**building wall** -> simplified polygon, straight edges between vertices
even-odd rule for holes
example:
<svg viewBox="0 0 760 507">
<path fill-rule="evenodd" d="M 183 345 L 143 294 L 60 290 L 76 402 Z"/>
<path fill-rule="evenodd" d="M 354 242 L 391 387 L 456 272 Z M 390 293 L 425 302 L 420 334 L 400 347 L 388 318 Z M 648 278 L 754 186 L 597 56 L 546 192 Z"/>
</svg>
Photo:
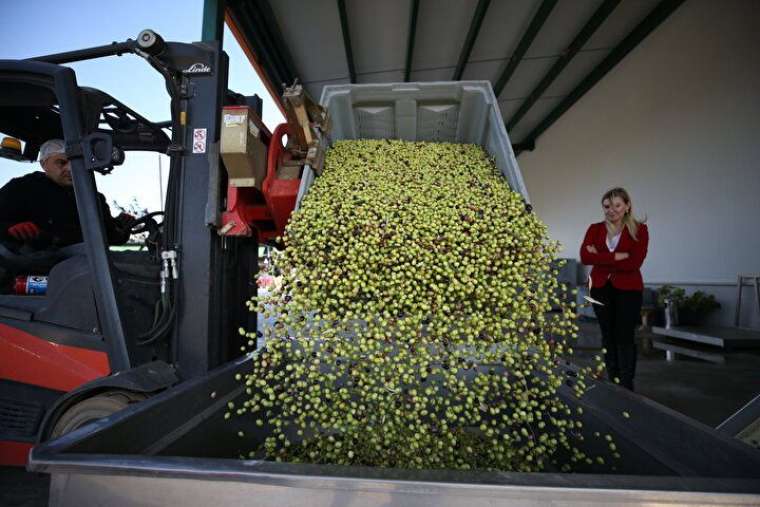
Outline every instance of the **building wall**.
<svg viewBox="0 0 760 507">
<path fill-rule="evenodd" d="M 711 320 L 722 323 L 733 323 L 736 273 L 760 273 L 760 29 L 760 2 L 755 0 L 688 0 L 538 139 L 535 151 L 522 153 L 518 160 L 537 214 L 548 224 L 551 236 L 564 244 L 563 256 L 576 257 L 586 226 L 602 219 L 599 197 L 610 187 L 623 186 L 632 194 L 635 214 L 647 217 L 651 237 L 649 254 L 642 270 L 647 284 L 671 283 L 715 293 L 724 308 Z M 746 287 L 743 324 L 760 328 L 760 314 L 752 290 Z"/>
</svg>

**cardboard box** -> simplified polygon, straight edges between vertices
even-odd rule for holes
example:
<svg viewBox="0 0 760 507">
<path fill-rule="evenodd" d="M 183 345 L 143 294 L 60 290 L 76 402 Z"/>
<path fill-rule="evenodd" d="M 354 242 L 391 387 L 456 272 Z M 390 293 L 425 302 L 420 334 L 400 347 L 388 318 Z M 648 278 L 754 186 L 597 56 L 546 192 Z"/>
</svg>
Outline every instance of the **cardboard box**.
<svg viewBox="0 0 760 507">
<path fill-rule="evenodd" d="M 221 136 L 221 155 L 229 177 L 229 184 L 234 187 L 255 187 L 261 190 L 262 182 L 266 175 L 267 154 L 266 147 L 260 139 L 260 131 L 253 117 L 256 113 L 246 106 L 228 106 L 223 109 Z"/>
</svg>

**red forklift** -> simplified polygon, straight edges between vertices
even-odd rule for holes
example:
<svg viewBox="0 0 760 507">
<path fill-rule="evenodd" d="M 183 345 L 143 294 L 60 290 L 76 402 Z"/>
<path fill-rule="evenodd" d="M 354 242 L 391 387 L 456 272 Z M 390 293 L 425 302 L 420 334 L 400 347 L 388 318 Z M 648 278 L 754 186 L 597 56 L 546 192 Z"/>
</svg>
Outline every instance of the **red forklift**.
<svg viewBox="0 0 760 507">
<path fill-rule="evenodd" d="M 4 135 L 0 156 L 18 161 L 35 162 L 42 143 L 51 138 L 65 139 L 84 243 L 58 248 L 53 237 L 48 249 L 31 251 L 27 244 L 0 243 L 0 266 L 7 276 L 45 275 L 49 278 L 45 295 L 0 294 L 0 465 L 24 465 L 32 445 L 68 432 L 183 381 L 197 377 L 238 356 L 245 340 L 238 329 L 255 329 L 256 317 L 245 304 L 255 294 L 259 244 L 275 243 L 293 210 L 304 169 L 319 171 L 324 154 L 321 141 L 329 126 L 327 115 L 297 84 L 285 90 L 283 102 L 288 122 L 270 132 L 261 121 L 262 101 L 258 96 L 246 97 L 227 89 L 228 58 L 217 42 L 185 44 L 165 41 L 152 30 L 145 30 L 134 40 L 20 61 L 0 60 L 0 134 Z M 111 251 L 107 245 L 94 174 L 117 171 L 132 151 L 153 151 L 170 156 L 170 170 L 164 212 L 151 212 L 135 222 L 131 233 L 149 233 L 140 251 Z M 77 85 L 74 71 L 62 64 L 126 53 L 139 56 L 163 76 L 171 105 L 171 121 L 154 123 L 103 91 Z"/>
</svg>

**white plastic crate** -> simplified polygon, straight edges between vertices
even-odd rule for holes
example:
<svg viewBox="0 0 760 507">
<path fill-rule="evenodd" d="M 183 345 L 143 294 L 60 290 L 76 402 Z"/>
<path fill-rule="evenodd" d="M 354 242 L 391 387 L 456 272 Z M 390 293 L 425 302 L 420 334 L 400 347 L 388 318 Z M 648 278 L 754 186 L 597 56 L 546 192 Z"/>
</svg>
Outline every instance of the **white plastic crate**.
<svg viewBox="0 0 760 507">
<path fill-rule="evenodd" d="M 529 202 L 529 197 L 507 133 L 490 81 L 458 81 L 452 82 L 392 83 L 374 84 L 330 85 L 324 86 L 320 103 L 329 110 L 332 126 L 328 144 L 344 139 L 399 139 L 411 141 L 453 142 L 479 144 L 490 154 L 512 190 L 517 191 Z M 307 166 L 303 174 L 296 204 L 296 209 L 315 178 L 313 171 Z"/>
</svg>

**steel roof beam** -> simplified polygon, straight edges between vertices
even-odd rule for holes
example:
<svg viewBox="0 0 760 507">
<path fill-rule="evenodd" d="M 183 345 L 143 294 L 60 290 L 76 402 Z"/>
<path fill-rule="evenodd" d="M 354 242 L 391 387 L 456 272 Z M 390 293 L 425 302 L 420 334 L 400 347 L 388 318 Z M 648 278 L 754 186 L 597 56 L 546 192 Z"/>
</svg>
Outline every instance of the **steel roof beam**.
<svg viewBox="0 0 760 507">
<path fill-rule="evenodd" d="M 354 66 L 353 56 L 350 38 L 350 34 L 345 4 L 345 0 L 337 0 L 344 46 L 345 50 L 348 69 L 349 71 L 350 83 L 356 83 L 356 74 Z"/>
<path fill-rule="evenodd" d="M 416 30 L 418 12 L 419 8 L 419 0 L 411 0 L 411 11 L 409 29 L 406 59 L 404 78 L 404 82 L 408 82 L 410 77 Z"/>
<path fill-rule="evenodd" d="M 459 59 L 452 78 L 453 82 L 461 79 L 466 65 L 481 27 L 484 18 L 487 10 L 490 4 L 490 0 L 479 0 L 474 13 L 464 44 L 460 53 Z"/>
<path fill-rule="evenodd" d="M 599 81 L 618 63 L 677 9 L 685 0 L 663 0 L 611 51 L 609 55 L 582 80 L 580 84 L 559 103 L 518 145 L 527 146 L 534 145 L 537 138 Z"/>
<path fill-rule="evenodd" d="M 622 0 L 606 0 L 594 13 L 586 24 L 539 83 L 531 92 L 528 97 L 510 119 L 507 123 L 506 127 L 508 132 L 517 124 L 554 81 L 595 32 L 620 3 Z"/>
<path fill-rule="evenodd" d="M 543 1 L 513 53 L 510 57 L 506 67 L 494 85 L 495 96 L 498 98 L 540 30 L 556 4 L 558 0 L 543 0 Z"/>
</svg>

